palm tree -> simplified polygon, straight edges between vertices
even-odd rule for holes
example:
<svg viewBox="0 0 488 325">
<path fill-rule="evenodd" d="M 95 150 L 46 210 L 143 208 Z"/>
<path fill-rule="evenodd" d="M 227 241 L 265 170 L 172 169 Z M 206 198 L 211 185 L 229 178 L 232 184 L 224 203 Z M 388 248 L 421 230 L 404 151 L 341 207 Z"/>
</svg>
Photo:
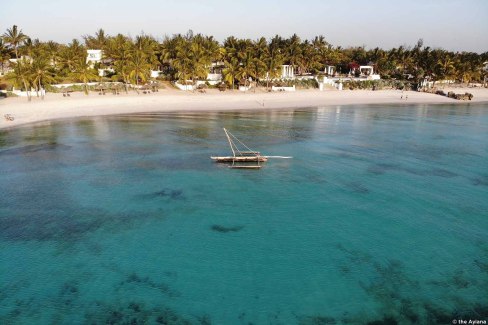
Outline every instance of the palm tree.
<svg viewBox="0 0 488 325">
<path fill-rule="evenodd" d="M 195 80 L 200 78 L 205 79 L 207 75 L 208 71 L 208 67 L 211 63 L 203 45 L 201 42 L 194 41 L 190 46 L 190 52 L 188 53 L 190 57 L 190 61 L 191 77 L 192 82 L 195 82 Z"/>
<path fill-rule="evenodd" d="M 225 68 L 223 69 L 223 73 L 224 79 L 227 83 L 231 85 L 233 90 L 234 90 L 235 80 L 237 78 L 239 71 L 239 62 L 237 58 L 234 57 L 229 60 L 225 60 L 224 63 Z"/>
<path fill-rule="evenodd" d="M 139 85 L 139 80 L 145 83 L 148 79 L 150 74 L 151 64 L 147 60 L 146 56 L 141 50 L 137 49 L 133 53 L 130 60 L 128 64 L 129 78 L 135 81 L 135 85 Z"/>
<path fill-rule="evenodd" d="M 291 38 L 287 40 L 287 45 L 285 50 L 287 63 L 291 65 L 293 69 L 296 69 L 299 65 L 300 60 L 301 62 L 302 56 L 302 52 L 301 41 L 299 37 L 295 34 L 291 36 Z M 298 74 L 301 72 L 297 70 Z"/>
<path fill-rule="evenodd" d="M 48 42 L 44 44 L 45 48 L 45 52 L 50 61 L 51 64 L 56 68 L 58 56 L 59 56 L 58 52 L 60 47 L 59 44 L 53 41 L 48 41 Z"/>
<path fill-rule="evenodd" d="M 424 73 L 425 77 L 429 77 L 429 78 L 433 77 L 434 72 L 435 64 L 437 60 L 436 57 L 430 47 L 424 47 L 422 51 L 419 54 L 418 61 L 417 65 L 418 63 L 419 68 L 423 70 L 425 74 Z"/>
<path fill-rule="evenodd" d="M 262 37 L 256 41 L 252 50 L 254 54 L 250 64 L 252 72 L 251 75 L 257 80 L 262 79 L 266 74 L 266 64 L 265 62 L 269 54 L 269 50 L 266 38 Z M 256 85 L 257 87 L 257 82 Z"/>
<path fill-rule="evenodd" d="M 33 41 L 30 37 L 24 41 L 23 46 L 21 50 L 21 53 L 23 53 L 28 56 L 32 58 L 35 57 L 44 56 L 45 54 L 44 47 L 45 47 L 43 43 L 41 43 L 39 39 L 34 39 Z"/>
<path fill-rule="evenodd" d="M 193 34 L 182 37 L 178 37 L 175 45 L 175 49 L 174 58 L 172 61 L 172 63 L 177 72 L 176 71 L 176 76 L 178 80 L 186 83 L 187 80 L 192 79 L 193 71 L 193 67 L 194 59 L 192 53 L 192 42 Z"/>
<path fill-rule="evenodd" d="M 85 45 L 90 49 L 99 49 L 103 50 L 106 46 L 108 41 L 108 37 L 105 33 L 105 31 L 101 28 L 96 32 L 94 37 L 92 36 L 86 35 L 82 37 L 85 41 Z"/>
<path fill-rule="evenodd" d="M 136 48 L 143 53 L 152 67 L 154 67 L 159 64 L 158 58 L 157 54 L 158 44 L 154 38 L 148 35 L 142 34 L 142 35 L 137 35 L 134 43 Z"/>
<path fill-rule="evenodd" d="M 449 80 L 453 79 L 456 72 L 455 69 L 455 62 L 446 51 L 443 51 L 442 55 L 438 60 L 436 66 L 437 80 L 449 79 Z"/>
<path fill-rule="evenodd" d="M 176 71 L 176 75 L 179 80 L 184 81 L 190 80 L 194 82 L 199 79 L 206 79 L 210 67 L 212 63 L 221 57 L 220 48 L 218 42 L 211 37 L 204 36 L 201 34 L 193 35 L 193 33 L 188 33 L 186 36 L 176 35 L 173 40 L 165 39 L 162 46 L 161 55 L 161 60 L 165 63 L 170 63 Z"/>
<path fill-rule="evenodd" d="M 165 70 L 172 80 L 178 79 L 178 71 L 174 64 L 174 60 L 177 59 L 179 50 L 182 43 L 186 42 L 184 38 L 181 34 L 177 34 L 172 37 L 166 37 L 160 45 L 158 50 L 159 56 L 159 62 L 163 65 Z"/>
<path fill-rule="evenodd" d="M 134 49 L 134 45 L 131 39 L 120 34 L 117 35 L 117 36 L 110 39 L 107 47 L 107 51 L 106 56 L 113 60 L 113 63 L 115 68 L 116 74 L 113 78 L 120 81 L 120 79 L 124 82 L 125 90 L 128 94 L 128 85 L 130 82 L 129 78 L 130 70 L 130 63 Z"/>
<path fill-rule="evenodd" d="M 269 52 L 264 61 L 266 67 L 267 83 L 267 88 L 269 88 L 269 83 L 270 79 L 272 79 L 277 78 L 280 74 L 281 65 L 283 64 L 283 56 L 279 48 L 275 47 L 270 44 L 269 48 Z"/>
<path fill-rule="evenodd" d="M 314 46 L 306 39 L 301 45 L 301 53 L 297 60 L 298 64 L 299 72 L 304 73 L 309 72 L 309 70 L 318 71 L 323 69 L 323 64 L 315 54 Z"/>
<path fill-rule="evenodd" d="M 312 40 L 311 45 L 313 50 L 312 53 L 312 58 L 310 66 L 311 70 L 315 73 L 317 73 L 324 70 L 326 64 L 330 63 L 329 53 L 331 52 L 331 45 L 326 41 L 324 36 L 321 35 L 316 37 Z"/>
<path fill-rule="evenodd" d="M 86 60 L 85 58 L 80 58 L 75 62 L 74 66 L 74 70 L 75 71 L 71 72 L 72 77 L 79 81 L 84 83 L 84 89 L 85 95 L 88 95 L 88 82 L 93 81 L 91 80 L 96 80 L 98 77 L 94 70 Z"/>
<path fill-rule="evenodd" d="M 22 44 L 23 45 L 21 49 L 20 50 L 21 55 L 25 55 L 32 58 L 35 47 L 35 45 L 32 39 L 30 38 L 28 38 L 24 40 Z"/>
<path fill-rule="evenodd" d="M 245 51 L 240 53 L 241 60 L 240 64 L 241 63 L 238 68 L 238 72 L 236 77 L 240 80 L 244 80 L 244 85 L 246 85 L 249 80 L 253 75 L 253 66 L 254 54 L 251 46 L 249 46 L 243 50 Z"/>
<path fill-rule="evenodd" d="M 9 51 L 5 45 L 1 38 L 0 39 L 0 63 L 2 75 L 4 74 L 4 63 L 10 58 L 10 54 Z"/>
<path fill-rule="evenodd" d="M 211 36 L 205 36 L 202 40 L 202 45 L 204 52 L 204 54 L 200 62 L 203 66 L 198 69 L 204 70 L 202 72 L 204 78 L 206 79 L 211 67 L 213 62 L 217 62 L 222 60 L 223 54 L 223 48 L 221 48 L 218 42 Z"/>
<path fill-rule="evenodd" d="M 16 85 L 20 87 L 23 86 L 27 94 L 28 101 L 31 101 L 30 89 L 31 81 L 31 61 L 25 58 L 21 59 L 23 60 L 19 60 L 15 63 L 13 72 L 7 76 L 7 79 L 13 80 Z"/>
<path fill-rule="evenodd" d="M 67 75 L 75 71 L 76 67 L 79 63 L 79 61 L 84 60 L 86 61 L 86 52 L 84 47 L 80 43 L 77 39 L 73 39 L 71 43 L 67 46 L 63 46 L 59 54 L 59 61 L 61 65 L 61 69 L 65 71 Z"/>
<path fill-rule="evenodd" d="M 4 33 L 2 37 L 4 41 L 4 42 L 8 44 L 14 48 L 16 58 L 18 59 L 18 45 L 20 44 L 27 39 L 29 39 L 27 35 L 23 34 L 22 30 L 18 30 L 18 27 L 14 24 L 13 27 L 9 29 L 7 29 L 6 33 Z"/>
<path fill-rule="evenodd" d="M 42 90 L 42 86 L 55 82 L 55 78 L 50 70 L 50 66 L 47 59 L 40 57 L 42 58 L 35 59 L 32 64 L 31 69 L 31 75 L 32 81 L 36 89 L 37 95 L 38 97 L 38 91 Z M 41 91 L 41 96 L 44 100 L 44 91 Z"/>
</svg>

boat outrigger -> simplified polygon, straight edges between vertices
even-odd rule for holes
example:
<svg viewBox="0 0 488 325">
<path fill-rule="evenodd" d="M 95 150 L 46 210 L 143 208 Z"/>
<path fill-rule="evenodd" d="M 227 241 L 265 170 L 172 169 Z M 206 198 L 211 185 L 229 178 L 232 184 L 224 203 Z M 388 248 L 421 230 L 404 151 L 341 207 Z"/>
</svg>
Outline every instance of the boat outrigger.
<svg viewBox="0 0 488 325">
<path fill-rule="evenodd" d="M 268 158 L 291 158 L 293 157 L 273 156 L 262 156 L 260 152 L 252 150 L 238 139 L 231 133 L 225 128 L 223 128 L 230 146 L 233 156 L 215 156 L 209 157 L 216 162 L 223 163 L 232 163 L 231 168 L 258 169 L 262 167 L 260 163 L 268 161 Z M 237 141 L 240 145 L 247 150 L 240 150 L 236 143 Z M 257 163 L 255 164 L 236 164 L 237 163 Z"/>
</svg>

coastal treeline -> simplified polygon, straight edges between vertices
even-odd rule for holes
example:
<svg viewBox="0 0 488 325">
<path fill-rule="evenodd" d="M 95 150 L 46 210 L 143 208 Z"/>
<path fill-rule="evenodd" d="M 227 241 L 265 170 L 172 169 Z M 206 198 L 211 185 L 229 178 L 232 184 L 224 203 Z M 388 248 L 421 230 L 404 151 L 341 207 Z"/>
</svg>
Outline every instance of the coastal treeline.
<svg viewBox="0 0 488 325">
<path fill-rule="evenodd" d="M 142 34 L 132 37 L 120 34 L 109 36 L 101 28 L 93 35 L 84 35 L 82 42 L 75 38 L 68 44 L 32 39 L 16 26 L 5 31 L 0 40 L 0 68 L 3 73 L 8 66 L 12 71 L 5 76 L 5 80 L 20 88 L 37 90 L 44 89 L 55 83 L 78 82 L 86 84 L 92 81 L 118 81 L 128 85 L 139 85 L 150 81 L 150 70 L 162 71 L 160 78 L 167 80 L 188 83 L 205 79 L 213 64 L 220 63 L 225 86 L 231 88 L 248 83 L 252 80 L 268 85 L 279 78 L 282 64 L 293 66 L 296 75 L 322 75 L 326 66 L 333 66 L 339 75 L 349 73 L 361 65 L 372 65 L 377 73 L 384 79 L 404 80 L 414 85 L 427 78 L 434 82 L 445 79 L 465 83 L 482 82 L 485 75 L 482 64 L 488 60 L 488 53 L 454 52 L 426 46 L 421 39 L 413 46 L 401 46 L 387 50 L 379 48 L 367 49 L 363 46 L 343 48 L 328 43 L 324 36 L 317 36 L 310 40 L 295 35 L 285 38 L 278 35 L 270 39 L 262 37 L 256 40 L 227 37 L 221 44 L 214 37 L 190 32 L 157 39 L 151 35 Z M 103 60 L 94 65 L 87 62 L 87 49 L 98 49 L 103 51 Z M 109 69 L 103 77 L 99 76 L 98 69 Z M 18 59 L 15 64 L 8 60 L 13 58 Z"/>
</svg>

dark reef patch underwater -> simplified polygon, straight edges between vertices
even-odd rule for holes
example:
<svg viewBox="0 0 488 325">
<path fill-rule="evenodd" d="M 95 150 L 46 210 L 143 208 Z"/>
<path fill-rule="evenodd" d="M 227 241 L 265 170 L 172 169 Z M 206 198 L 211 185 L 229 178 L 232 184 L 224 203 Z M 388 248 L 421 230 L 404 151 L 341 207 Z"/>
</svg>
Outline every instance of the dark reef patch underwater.
<svg viewBox="0 0 488 325">
<path fill-rule="evenodd" d="M 237 232 L 243 229 L 245 227 L 243 226 L 239 226 L 227 227 L 220 225 L 213 225 L 209 228 L 214 231 L 224 233 L 233 232 Z"/>
<path fill-rule="evenodd" d="M 487 105 L 350 106 L 254 112 L 147 114 L 66 120 L 0 131 L 0 324 L 322 324 L 401 324 L 452 324 L 453 320 L 488 320 L 488 106 Z M 268 155 L 288 155 L 294 159 L 270 159 L 260 171 L 234 170 L 212 162 L 209 156 L 229 153 L 222 127 L 228 128 L 246 144 Z"/>
</svg>

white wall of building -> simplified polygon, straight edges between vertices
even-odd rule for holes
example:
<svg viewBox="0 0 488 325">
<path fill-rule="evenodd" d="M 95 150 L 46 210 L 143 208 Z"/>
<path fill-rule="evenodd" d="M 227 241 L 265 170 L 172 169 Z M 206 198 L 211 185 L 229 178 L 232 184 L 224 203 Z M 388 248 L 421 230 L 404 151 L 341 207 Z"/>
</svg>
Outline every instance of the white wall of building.
<svg viewBox="0 0 488 325">
<path fill-rule="evenodd" d="M 218 81 L 218 82 L 222 81 L 222 74 L 218 73 L 210 73 L 208 74 L 207 75 L 207 80 L 210 81 Z"/>
<path fill-rule="evenodd" d="M 151 78 L 155 78 L 159 77 L 162 72 L 163 71 L 155 70 L 151 70 L 150 72 L 150 76 Z"/>
<path fill-rule="evenodd" d="M 291 65 L 282 65 L 281 68 L 281 78 L 284 79 L 292 79 L 295 77 L 294 70 L 293 66 Z"/>
<path fill-rule="evenodd" d="M 335 66 L 325 66 L 324 73 L 330 76 L 334 75 L 335 71 Z"/>
<path fill-rule="evenodd" d="M 177 82 L 175 82 L 174 85 L 179 89 L 185 91 L 193 91 L 194 89 L 193 85 L 183 85 Z"/>
<path fill-rule="evenodd" d="M 102 50 L 87 50 L 87 57 L 86 61 L 87 63 L 89 62 L 96 63 L 101 61 L 102 59 Z"/>
<path fill-rule="evenodd" d="M 295 86 L 289 87 L 282 87 L 272 86 L 272 91 L 283 91 L 288 92 L 292 91 L 290 92 L 296 91 L 296 90 Z"/>
</svg>

